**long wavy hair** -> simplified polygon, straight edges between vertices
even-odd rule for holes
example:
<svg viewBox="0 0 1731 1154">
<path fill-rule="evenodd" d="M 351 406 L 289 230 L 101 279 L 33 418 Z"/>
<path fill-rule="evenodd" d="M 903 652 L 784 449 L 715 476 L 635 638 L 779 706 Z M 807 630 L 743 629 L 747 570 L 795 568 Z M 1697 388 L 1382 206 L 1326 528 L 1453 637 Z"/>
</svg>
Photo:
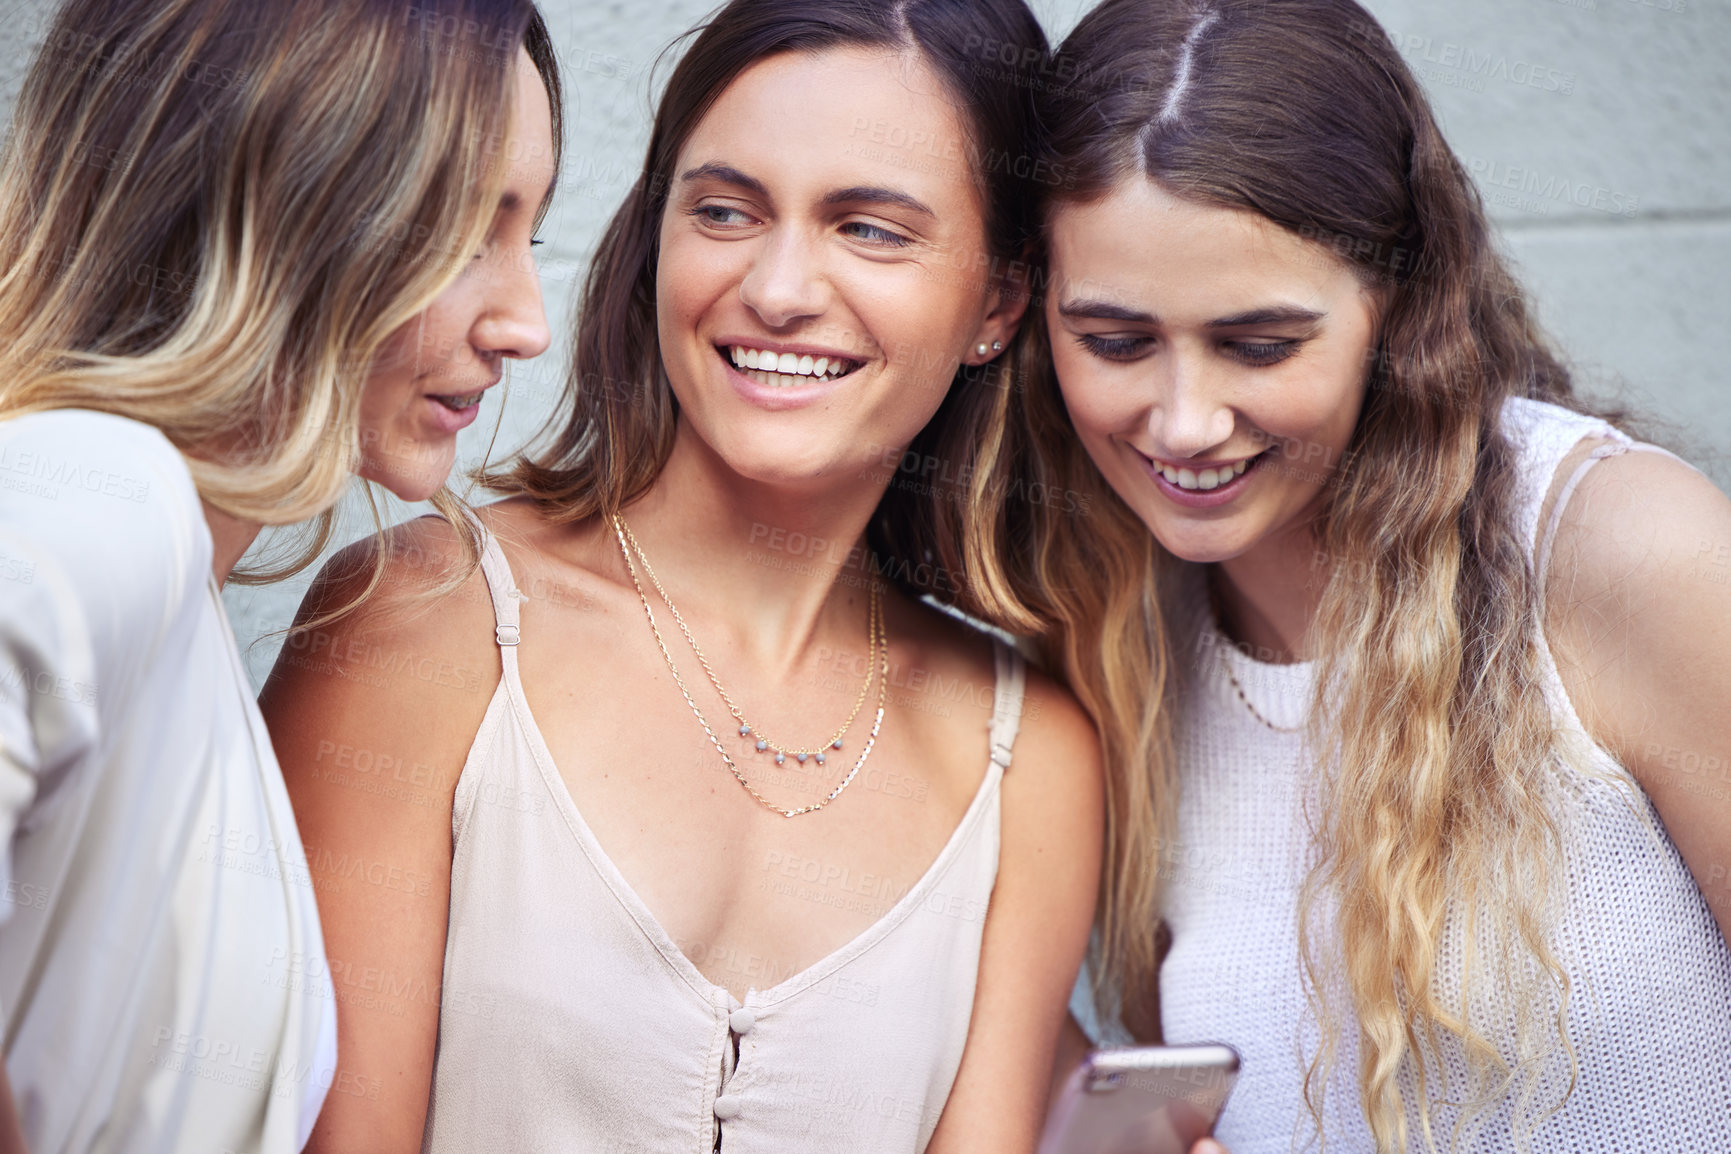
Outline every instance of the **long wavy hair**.
<svg viewBox="0 0 1731 1154">
<path fill-rule="evenodd" d="M 0 418 L 68 407 L 102 410 L 151 424 L 184 452 L 201 497 L 230 515 L 272 525 L 320 517 L 311 546 L 271 578 L 305 567 L 329 539 L 332 507 L 360 461 L 359 400 L 370 367 L 388 336 L 433 303 L 483 243 L 506 172 L 497 151 L 510 111 L 512 63 L 526 45 L 550 91 L 558 137 L 559 80 L 547 29 L 530 0 L 331 0 L 317 4 L 224 0 L 66 0 L 28 72 L 0 163 Z"/>
<path fill-rule="evenodd" d="M 1122 180 L 1145 179 L 1198 204 L 1255 212 L 1351 266 L 1383 301 L 1362 413 L 1313 531 L 1331 568 L 1308 643 L 1319 663 L 1309 740 L 1326 775 L 1299 919 L 1306 986 L 1324 1028 L 1304 1084 L 1317 1129 L 1344 1019 L 1356 1031 L 1360 1103 L 1380 1150 L 1406 1149 L 1415 1129 L 1433 1147 L 1432 1107 L 1445 1100 L 1469 1113 L 1511 1093 L 1528 1119 L 1542 1112 L 1540 1066 L 1561 1052 L 1574 1068 L 1563 1016 L 1568 978 L 1550 946 L 1559 835 L 1546 800 L 1557 747 L 1537 668 L 1537 587 L 1513 518 L 1519 495 L 1516 452 L 1499 427 L 1505 399 L 1520 396 L 1583 409 L 1493 243 L 1479 196 L 1443 138 L 1419 86 L 1376 20 L 1351 0 L 1106 0 L 1085 17 L 1055 55 L 1041 105 L 1054 208 L 1097 200 Z M 955 450 L 974 474 L 972 499 L 936 502 L 929 544 L 963 571 L 961 607 L 1039 635 L 1101 726 L 1109 766 L 1107 859 L 1093 953 L 1098 997 L 1138 1038 L 1158 1037 L 1159 890 L 1178 789 L 1171 719 L 1183 665 L 1168 612 L 1184 569 L 1101 480 L 1068 419 L 1046 357 L 1030 358 L 1027 379 L 978 403 Z M 1078 495 L 1094 514 L 1078 518 L 1049 501 L 988 501 L 1014 490 Z M 1438 960 L 1464 943 L 1467 972 L 1456 987 Z M 1467 1086 L 1450 1085 L 1449 1070 L 1466 1070 Z"/>
<path fill-rule="evenodd" d="M 1039 186 L 1031 160 L 1035 88 L 1050 53 L 1043 32 L 1023 0 L 733 0 L 701 27 L 673 70 L 658 107 L 642 172 L 610 223 L 590 266 L 576 321 L 573 361 L 562 393 L 563 418 L 511 465 L 477 474 L 496 493 L 530 498 L 549 519 L 565 522 L 618 512 L 654 485 L 672 451 L 679 408 L 661 363 L 655 311 L 659 231 L 681 148 L 727 86 L 753 64 L 783 52 L 813 53 L 849 46 L 913 52 L 944 82 L 972 130 L 967 159 L 983 205 L 991 265 L 957 274 L 957 284 L 985 286 L 994 274 L 1013 282 L 1038 231 Z M 894 467 L 883 476 L 889 485 L 868 530 L 869 561 L 881 576 L 915 593 L 953 593 L 953 584 L 919 552 L 896 552 L 903 528 L 927 517 L 923 486 L 905 485 Z M 1026 346 L 1020 340 L 989 366 L 959 368 L 937 413 L 906 452 L 915 457 L 951 437 L 965 397 L 1001 390 Z"/>
</svg>

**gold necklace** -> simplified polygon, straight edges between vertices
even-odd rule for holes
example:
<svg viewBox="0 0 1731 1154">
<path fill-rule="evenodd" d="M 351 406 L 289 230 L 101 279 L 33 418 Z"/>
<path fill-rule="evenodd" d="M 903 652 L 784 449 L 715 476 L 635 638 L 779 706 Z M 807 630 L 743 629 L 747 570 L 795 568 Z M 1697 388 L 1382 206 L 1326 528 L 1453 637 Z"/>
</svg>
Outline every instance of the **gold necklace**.
<svg viewBox="0 0 1731 1154">
<path fill-rule="evenodd" d="M 1232 670 L 1223 648 L 1230 643 L 1217 631 L 1215 645 L 1219 658 L 1220 665 L 1235 692 L 1245 707 L 1256 720 L 1275 732 L 1289 734 L 1300 732 L 1304 727 L 1285 727 L 1277 725 L 1264 716 L 1249 699 Z"/>
<path fill-rule="evenodd" d="M 874 719 L 861 754 L 848 773 L 828 794 L 815 803 L 791 809 L 780 807 L 763 796 L 742 773 L 704 717 L 681 677 L 655 622 L 652 609 L 641 584 L 627 539 L 628 530 L 621 516 L 614 514 L 613 525 L 629 572 L 644 609 L 653 635 L 674 680 L 702 728 L 731 773 L 751 797 L 767 808 L 784 817 L 791 818 L 822 809 L 840 795 L 856 776 L 874 747 L 884 715 L 887 695 L 887 630 L 881 610 L 881 587 L 874 581 L 872 609 L 870 620 L 872 649 L 878 656 L 880 668 L 876 672 L 879 685 L 879 698 Z M 686 637 L 703 662 L 701 652 L 686 629 Z M 663 590 L 658 590 L 671 610 L 672 604 Z M 639 547 L 638 553 L 647 571 L 648 564 Z"/>
<path fill-rule="evenodd" d="M 868 640 L 867 673 L 851 712 L 833 735 L 816 747 L 804 748 L 783 745 L 768 737 L 762 728 L 749 722 L 721 684 L 675 605 L 657 576 L 633 531 L 621 516 L 620 526 L 659 596 L 669 610 L 711 683 L 737 724 L 740 738 L 755 736 L 755 750 L 759 753 L 773 752 L 775 764 L 781 765 L 789 755 L 802 764 L 811 756 L 820 765 L 825 764 L 827 751 L 842 749 L 844 736 L 854 723 L 876 676 L 877 650 L 881 620 L 881 587 L 874 581 L 868 612 Z"/>
<path fill-rule="evenodd" d="M 1213 643 L 1220 667 L 1243 705 L 1257 721 L 1277 733 L 1290 734 L 1302 731 L 1304 727 L 1285 727 L 1275 724 L 1261 713 L 1250 700 L 1232 669 L 1224 648 L 1232 644 L 1225 635 L 1220 599 L 1214 583 L 1213 574 L 1205 574 L 1204 579 L 1213 619 Z"/>
</svg>

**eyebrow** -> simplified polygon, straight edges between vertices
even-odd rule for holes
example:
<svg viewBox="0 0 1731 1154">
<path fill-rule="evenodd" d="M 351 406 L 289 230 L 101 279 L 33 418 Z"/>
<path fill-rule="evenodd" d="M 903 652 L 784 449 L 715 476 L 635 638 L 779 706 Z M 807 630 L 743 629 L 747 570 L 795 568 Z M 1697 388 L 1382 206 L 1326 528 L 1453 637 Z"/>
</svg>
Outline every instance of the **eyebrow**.
<svg viewBox="0 0 1731 1154">
<path fill-rule="evenodd" d="M 1205 322 L 1207 328 L 1229 328 L 1259 325 L 1306 323 L 1312 324 L 1323 319 L 1325 313 L 1291 305 L 1258 308 Z M 1152 314 L 1100 300 L 1084 299 L 1061 302 L 1058 312 L 1066 318 L 1110 320 L 1149 325 L 1159 325 L 1159 319 Z"/>
<path fill-rule="evenodd" d="M 730 166 L 711 162 L 696 167 L 683 173 L 681 179 L 687 182 L 704 179 L 711 179 L 742 188 L 765 200 L 771 199 L 766 188 L 762 182 Z"/>
<path fill-rule="evenodd" d="M 835 206 L 843 204 L 864 204 L 896 207 L 936 219 L 936 213 L 926 204 L 909 194 L 893 189 L 877 186 L 854 186 L 833 191 L 824 197 L 823 202 L 825 206 Z"/>
<path fill-rule="evenodd" d="M 909 194 L 895 189 L 880 186 L 860 185 L 834 190 L 824 196 L 822 203 L 831 207 L 844 204 L 864 204 L 897 207 L 935 219 L 937 214 L 928 205 Z M 767 201 L 772 199 L 765 185 L 760 181 L 730 166 L 711 162 L 683 172 L 682 181 L 710 179 L 737 186 Z"/>
</svg>

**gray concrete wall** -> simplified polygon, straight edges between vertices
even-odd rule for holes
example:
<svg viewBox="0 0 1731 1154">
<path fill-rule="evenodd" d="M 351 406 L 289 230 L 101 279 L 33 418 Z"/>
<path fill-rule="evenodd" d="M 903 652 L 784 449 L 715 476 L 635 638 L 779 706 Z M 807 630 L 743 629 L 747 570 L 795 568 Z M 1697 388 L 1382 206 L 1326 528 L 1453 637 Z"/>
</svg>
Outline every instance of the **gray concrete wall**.
<svg viewBox="0 0 1731 1154">
<path fill-rule="evenodd" d="M 1373 0 L 1368 6 L 1390 31 L 1430 91 L 1448 139 L 1480 182 L 1505 245 L 1536 301 L 1541 315 L 1592 394 L 1624 401 L 1664 424 L 1663 433 L 1722 484 L 1731 489 L 1731 396 L 1721 354 L 1731 307 L 1731 51 L 1730 0 Z M 713 7 L 708 0 L 544 0 L 569 82 L 569 149 L 559 195 L 548 224 L 543 277 L 555 333 L 568 332 L 572 290 L 603 227 L 635 173 L 646 143 L 655 63 L 665 46 Z M 540 361 L 514 369 L 511 387 L 487 399 L 481 420 L 460 439 L 460 464 L 479 461 L 497 424 L 496 458 L 549 421 L 567 346 L 562 335 Z M 257 679 L 268 671 L 276 646 L 269 632 L 287 624 L 311 574 L 267 589 L 230 588 L 225 595 Z M 22 69 L 51 5 L 43 0 L 0 0 L 0 108 L 9 109 Z M 1092 1 L 1036 0 L 1034 7 L 1056 40 Z M 361 534 L 369 521 L 357 501 L 345 511 L 345 540 Z"/>
</svg>

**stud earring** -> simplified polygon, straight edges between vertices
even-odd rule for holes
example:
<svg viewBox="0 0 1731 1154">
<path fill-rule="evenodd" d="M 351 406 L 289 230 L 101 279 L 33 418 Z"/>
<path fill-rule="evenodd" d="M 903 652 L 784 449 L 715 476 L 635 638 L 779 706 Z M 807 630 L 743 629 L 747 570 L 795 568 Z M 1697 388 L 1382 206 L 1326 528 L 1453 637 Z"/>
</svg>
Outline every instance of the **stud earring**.
<svg viewBox="0 0 1731 1154">
<path fill-rule="evenodd" d="M 976 354 L 982 357 L 987 355 L 989 350 L 987 344 L 981 342 L 976 347 Z"/>
<path fill-rule="evenodd" d="M 1001 341 L 993 341 L 991 347 L 993 352 L 997 352 L 1002 351 L 1004 347 L 1004 343 Z"/>
</svg>

